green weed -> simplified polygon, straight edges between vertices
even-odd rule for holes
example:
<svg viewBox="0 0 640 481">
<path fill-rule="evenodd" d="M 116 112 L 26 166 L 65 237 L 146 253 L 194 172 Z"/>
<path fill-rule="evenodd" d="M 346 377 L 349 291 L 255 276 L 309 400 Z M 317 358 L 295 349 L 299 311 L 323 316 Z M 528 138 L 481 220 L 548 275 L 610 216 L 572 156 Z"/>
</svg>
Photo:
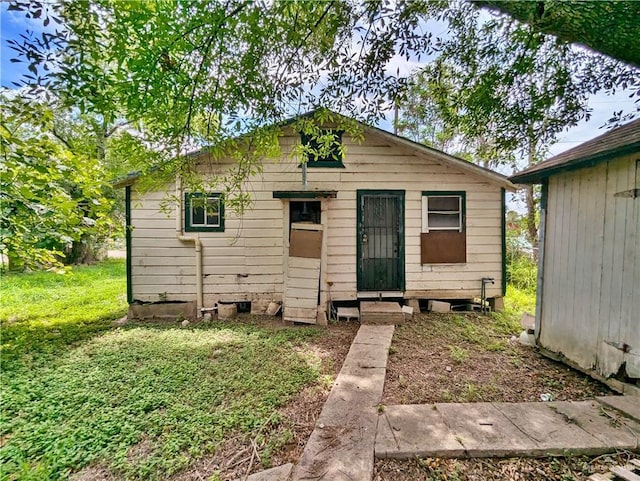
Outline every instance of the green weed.
<svg viewBox="0 0 640 481">
<path fill-rule="evenodd" d="M 18 358 L 24 354 L 35 355 L 42 353 L 54 353 L 65 346 L 90 337 L 100 332 L 110 328 L 110 321 L 126 314 L 126 294 L 125 265 L 123 260 L 111 260 L 92 266 L 79 266 L 64 274 L 49 272 L 3 275 L 0 284 L 0 323 L 2 331 L 2 354 L 3 368 L 6 361 Z"/>
<path fill-rule="evenodd" d="M 256 324 L 211 324 L 184 330 L 172 325 L 143 325 L 112 328 L 109 321 L 124 314 L 124 269 L 121 261 L 74 269 L 68 277 L 47 273 L 3 277 L 2 329 L 3 359 L 0 463 L 5 479 L 42 481 L 64 479 L 91 463 L 105 465 L 120 479 L 163 479 L 188 466 L 194 460 L 214 451 L 228 434 L 241 432 L 253 437 L 271 432 L 282 422 L 274 412 L 305 385 L 319 380 L 321 361 L 304 346 L 322 331 L 311 328 L 266 329 Z M 270 453 L 289 438 L 286 432 L 268 442 L 264 463 L 270 463 Z"/>
<path fill-rule="evenodd" d="M 450 351 L 450 356 L 452 360 L 458 363 L 462 363 L 469 359 L 469 354 L 467 350 L 458 346 L 449 345 L 448 347 Z"/>
</svg>

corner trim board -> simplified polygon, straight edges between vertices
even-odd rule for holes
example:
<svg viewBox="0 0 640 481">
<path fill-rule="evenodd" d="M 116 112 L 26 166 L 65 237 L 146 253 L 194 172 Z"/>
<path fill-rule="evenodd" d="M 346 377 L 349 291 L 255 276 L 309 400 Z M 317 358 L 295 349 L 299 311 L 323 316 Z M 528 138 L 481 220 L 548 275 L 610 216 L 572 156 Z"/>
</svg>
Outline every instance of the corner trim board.
<svg viewBox="0 0 640 481">
<path fill-rule="evenodd" d="M 502 271 L 502 276 L 501 287 L 502 295 L 505 296 L 507 287 L 506 277 L 507 273 L 506 258 L 506 192 L 505 188 L 501 188 L 501 231 L 502 263 L 501 267 Z"/>
<path fill-rule="evenodd" d="M 131 233 L 132 229 L 131 218 L 131 186 L 127 185 L 125 188 L 125 230 L 126 252 L 126 285 L 127 303 L 129 304 L 133 303 L 132 269 L 132 238 Z"/>
</svg>

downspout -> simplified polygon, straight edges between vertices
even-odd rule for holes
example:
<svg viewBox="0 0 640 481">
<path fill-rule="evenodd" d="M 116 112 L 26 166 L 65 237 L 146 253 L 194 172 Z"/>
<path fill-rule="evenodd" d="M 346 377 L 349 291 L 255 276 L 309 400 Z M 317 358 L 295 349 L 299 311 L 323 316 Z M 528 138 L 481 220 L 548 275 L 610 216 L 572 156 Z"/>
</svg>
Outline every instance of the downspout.
<svg viewBox="0 0 640 481">
<path fill-rule="evenodd" d="M 183 209 L 183 197 L 181 177 L 178 175 L 176 178 L 176 189 L 175 193 L 176 197 L 176 238 L 182 242 L 187 243 L 193 242 L 195 249 L 196 289 L 196 317 L 201 317 L 203 306 L 203 286 L 202 263 L 202 245 L 198 237 L 185 236 L 183 230 L 183 219 L 182 215 Z"/>
</svg>

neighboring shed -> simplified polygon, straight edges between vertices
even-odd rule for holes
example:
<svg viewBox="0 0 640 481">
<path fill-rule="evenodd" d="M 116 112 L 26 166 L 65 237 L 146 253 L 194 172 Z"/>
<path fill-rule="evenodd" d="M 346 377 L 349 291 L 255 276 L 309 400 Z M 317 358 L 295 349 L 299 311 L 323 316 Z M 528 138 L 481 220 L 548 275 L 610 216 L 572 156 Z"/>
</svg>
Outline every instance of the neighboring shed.
<svg viewBox="0 0 640 481">
<path fill-rule="evenodd" d="M 126 187 L 129 256 L 128 299 L 130 304 L 157 302 L 189 302 L 197 314 L 222 302 L 283 302 L 286 319 L 315 323 L 315 311 L 326 312 L 331 301 L 352 301 L 371 298 L 468 299 L 481 296 L 482 278 L 492 278 L 496 282 L 487 286 L 487 298 L 502 297 L 504 290 L 504 189 L 514 190 L 512 184 L 502 175 L 379 129 L 362 125 L 364 141 L 355 141 L 341 132 L 328 130 L 344 148 L 331 158 L 307 160 L 307 169 L 300 169 L 301 159 L 292 154 L 296 145 L 310 141 L 286 125 L 280 138 L 281 156 L 275 160 L 264 160 L 262 172 L 249 178 L 244 187 L 251 196 L 252 207 L 240 217 L 226 209 L 219 190 L 208 192 L 183 192 L 177 185 L 177 204 L 169 216 L 160 208 L 176 185 L 148 193 L 139 192 L 137 176 L 129 176 L 118 185 Z M 212 161 L 206 152 L 196 153 L 199 171 L 205 176 L 222 173 L 233 165 L 233 160 Z M 302 184 L 302 170 L 307 172 L 307 185 Z"/>
<path fill-rule="evenodd" d="M 614 376 L 627 379 L 640 379 L 640 119 L 604 133 L 604 134 L 512 176 L 511 180 L 516 183 L 542 183 L 536 335 L 541 346 L 564 357 L 585 370 L 592 370 L 606 377 Z"/>
</svg>

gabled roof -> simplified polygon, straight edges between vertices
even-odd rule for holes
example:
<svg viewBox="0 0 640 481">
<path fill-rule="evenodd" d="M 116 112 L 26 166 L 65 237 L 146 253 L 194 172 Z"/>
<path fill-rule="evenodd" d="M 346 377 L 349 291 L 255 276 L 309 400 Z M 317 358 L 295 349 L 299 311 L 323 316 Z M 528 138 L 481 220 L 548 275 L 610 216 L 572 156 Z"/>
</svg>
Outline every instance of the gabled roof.
<svg viewBox="0 0 640 481">
<path fill-rule="evenodd" d="M 426 155 L 442 163 L 476 176 L 482 178 L 487 181 L 498 185 L 510 191 L 514 191 L 515 187 L 506 176 L 494 171 L 472 163 L 463 159 L 446 153 L 376 127 L 370 126 L 359 121 L 357 121 L 363 128 L 365 132 L 369 132 L 379 136 L 397 145 L 402 146 Z M 114 181 L 114 187 L 118 188 L 133 184 L 142 174 L 139 172 L 129 174 L 125 177 Z M 314 110 L 304 114 L 288 119 L 278 125 L 284 127 L 291 124 L 301 117 L 313 117 L 319 110 Z M 207 149 L 202 149 L 187 154 L 188 157 L 195 157 L 207 153 Z M 345 117 L 335 112 L 330 111 L 332 115 Z"/>
<path fill-rule="evenodd" d="M 369 131 L 394 143 L 411 149 L 427 155 L 445 165 L 448 165 L 473 175 L 481 177 L 490 182 L 498 185 L 510 191 L 515 191 L 516 189 L 506 176 L 463 159 L 406 138 L 389 132 L 379 128 L 369 126 L 362 124 L 366 132 Z"/>
<path fill-rule="evenodd" d="M 619 127 L 611 130 L 593 139 L 552 157 L 547 160 L 519 172 L 510 177 L 511 181 L 517 183 L 536 183 L 549 176 L 565 171 L 589 167 L 613 158 L 640 151 L 640 119 L 638 119 Z"/>
</svg>

